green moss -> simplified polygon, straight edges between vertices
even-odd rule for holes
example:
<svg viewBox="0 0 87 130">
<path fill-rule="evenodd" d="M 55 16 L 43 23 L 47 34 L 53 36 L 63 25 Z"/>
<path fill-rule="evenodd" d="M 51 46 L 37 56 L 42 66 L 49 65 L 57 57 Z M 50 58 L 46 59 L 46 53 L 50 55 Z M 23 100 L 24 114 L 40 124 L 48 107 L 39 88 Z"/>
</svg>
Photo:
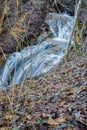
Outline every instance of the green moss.
<svg viewBox="0 0 87 130">
<path fill-rule="evenodd" d="M 38 118 L 35 122 L 35 125 L 40 125 L 41 124 L 41 120 L 39 119 Z"/>
</svg>

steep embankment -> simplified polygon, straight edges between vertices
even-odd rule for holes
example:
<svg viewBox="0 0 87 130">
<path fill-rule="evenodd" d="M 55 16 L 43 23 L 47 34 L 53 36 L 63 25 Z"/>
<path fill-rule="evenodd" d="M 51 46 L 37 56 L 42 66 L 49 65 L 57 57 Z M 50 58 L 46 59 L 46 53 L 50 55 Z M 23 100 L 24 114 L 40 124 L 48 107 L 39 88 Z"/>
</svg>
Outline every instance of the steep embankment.
<svg viewBox="0 0 87 130">
<path fill-rule="evenodd" d="M 54 68 L 48 73 L 42 76 L 27 80 L 24 84 L 17 86 L 14 87 L 9 90 L 0 92 L 0 128 L 1 130 L 5 129 L 6 130 L 10 129 L 11 130 L 14 128 L 14 130 L 16 129 L 21 130 L 34 130 L 35 128 L 38 130 L 49 130 L 53 129 L 58 130 L 86 130 L 87 128 L 87 37 L 84 42 L 80 42 L 82 43 L 81 48 L 77 53 L 73 50 L 70 55 L 70 61 L 64 64 L 63 62 L 59 65 Z"/>
<path fill-rule="evenodd" d="M 22 130 L 31 129 L 29 130 L 34 130 L 34 126 L 38 130 L 49 130 L 53 129 L 60 130 L 86 130 L 87 128 L 87 41 L 85 41 L 82 45 L 81 50 L 77 53 L 73 50 L 70 57 L 70 61 L 65 64 L 62 63 L 54 68 L 49 73 L 39 77 L 37 77 L 33 79 L 28 80 L 21 85 L 15 87 L 5 92 L 4 91 L 0 92 L 0 98 L 1 96 L 0 103 L 0 125 L 1 129 L 3 127 L 8 130 L 8 123 L 9 125 L 9 129 L 12 129 L 16 124 L 18 129 L 19 128 Z M 11 110 L 13 110 L 13 114 L 12 112 Z M 9 101 L 10 98 L 10 103 Z"/>
<path fill-rule="evenodd" d="M 31 45 L 35 42 L 37 38 L 40 34 L 42 30 L 42 25 L 47 12 L 48 12 L 49 8 L 46 8 L 50 5 L 51 5 L 50 1 L 46 0 L 48 1 L 40 0 L 36 1 L 24 0 L 19 1 L 18 6 L 17 8 L 16 1 L 12 0 L 11 0 L 7 2 L 6 12 L 4 17 L 4 21 L 2 25 L 2 31 L 0 35 L 0 45 L 5 54 L 9 54 L 15 51 L 16 51 L 17 47 L 22 49 L 22 47 L 26 46 Z M 0 14 L 0 21 L 3 15 L 3 11 L 1 11 Z M 0 55 L 2 55 L 2 52 L 0 47 Z M 18 17 L 17 19 L 17 15 L 18 13 Z M 2 10 L 1 6 L 0 9 Z"/>
</svg>

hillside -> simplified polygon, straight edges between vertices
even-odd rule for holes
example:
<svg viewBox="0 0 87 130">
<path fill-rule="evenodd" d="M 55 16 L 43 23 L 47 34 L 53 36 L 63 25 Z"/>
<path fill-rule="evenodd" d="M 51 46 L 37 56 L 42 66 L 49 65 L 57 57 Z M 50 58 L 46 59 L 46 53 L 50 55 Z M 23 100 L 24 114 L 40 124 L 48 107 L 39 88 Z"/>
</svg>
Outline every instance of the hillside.
<svg viewBox="0 0 87 130">
<path fill-rule="evenodd" d="M 78 51 L 73 47 L 70 48 L 70 54 L 69 61 L 65 63 L 65 56 L 60 63 L 56 65 L 48 72 L 36 77 L 32 78 L 26 79 L 23 83 L 16 86 L 12 86 L 0 91 L 0 130 L 86 130 L 87 128 L 87 24 L 86 26 L 87 21 L 86 20 L 85 25 L 83 32 L 79 40 L 80 46 L 79 44 L 79 49 Z M 30 40 L 32 44 L 37 40 L 37 38 L 45 28 L 48 32 L 48 28 L 47 26 L 44 22 L 45 17 L 48 12 L 57 12 L 59 13 L 56 7 L 55 2 L 53 6 L 53 1 L 50 0 L 46 2 L 45 0 L 42 1 L 38 0 L 35 5 L 30 1 L 22 0 L 23 7 L 26 7 L 24 11 L 24 13 L 26 9 L 28 6 L 31 13 L 31 9 L 35 9 L 35 12 L 31 17 L 30 31 L 28 27 L 28 31 L 27 32 Z M 8 37 L 10 33 L 4 32 L 0 36 L 0 40 L 1 40 L 0 44 L 4 49 L 4 53 L 8 58 L 8 55 L 14 51 L 17 44 L 15 44 L 14 40 Z M 66 0 L 59 0 L 58 6 L 61 11 L 67 10 L 67 12 L 71 14 L 72 16 L 74 12 L 75 2 L 74 0 L 71 4 L 71 0 L 69 0 L 69 4 Z M 86 18 L 87 10 L 87 1 L 84 1 L 82 5 L 81 10 L 78 21 L 78 25 L 79 29 L 80 30 Z M 23 45 L 22 47 L 27 46 L 24 42 L 25 41 L 26 41 L 25 35 L 26 37 L 26 33 L 22 32 L 22 33 L 18 32 L 16 36 L 18 36 L 20 42 L 21 36 L 23 36 Z M 7 41 L 10 40 L 16 45 L 14 46 L 15 47 L 4 44 L 7 42 L 8 43 L 6 44 L 11 43 Z M 6 21 L 4 21 L 5 26 L 4 27 L 8 26 L 7 25 Z M 1 52 L 1 57 L 3 57 L 2 53 Z M 9 32 L 12 30 L 8 30 Z M 3 40 L 3 44 L 1 44 L 2 42 Z M 6 40 L 7 37 L 8 40 Z M 20 49 L 17 50 L 20 51 Z M 35 33 L 35 38 L 34 36 Z"/>
</svg>

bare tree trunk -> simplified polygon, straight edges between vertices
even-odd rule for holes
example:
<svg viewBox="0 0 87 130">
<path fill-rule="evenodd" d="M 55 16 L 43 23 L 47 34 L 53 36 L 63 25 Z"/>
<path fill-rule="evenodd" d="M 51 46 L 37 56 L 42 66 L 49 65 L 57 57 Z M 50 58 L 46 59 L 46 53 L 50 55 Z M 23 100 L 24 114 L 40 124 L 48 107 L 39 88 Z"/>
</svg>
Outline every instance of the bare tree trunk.
<svg viewBox="0 0 87 130">
<path fill-rule="evenodd" d="M 75 17 L 73 29 L 71 33 L 70 38 L 69 40 L 67 49 L 66 54 L 65 60 L 68 61 L 69 59 L 69 52 L 71 44 L 72 38 L 75 32 L 75 29 L 78 17 L 80 11 L 81 3 L 82 5 L 82 0 L 79 0 L 77 7 L 77 9 L 75 13 Z"/>
<path fill-rule="evenodd" d="M 7 0 L 0 0 L 0 35 L 2 31 L 2 27 L 4 19 L 6 8 L 6 6 Z"/>
</svg>

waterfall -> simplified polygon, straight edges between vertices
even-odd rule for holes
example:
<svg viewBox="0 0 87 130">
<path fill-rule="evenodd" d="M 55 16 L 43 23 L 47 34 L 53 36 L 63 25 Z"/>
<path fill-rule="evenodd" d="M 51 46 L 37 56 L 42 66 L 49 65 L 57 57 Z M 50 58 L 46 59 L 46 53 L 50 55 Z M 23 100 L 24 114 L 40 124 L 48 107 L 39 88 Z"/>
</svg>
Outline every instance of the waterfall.
<svg viewBox="0 0 87 130">
<path fill-rule="evenodd" d="M 39 43 L 36 44 L 38 45 L 34 45 L 30 47 L 26 47 L 20 52 L 16 52 L 10 55 L 9 56 L 6 60 L 5 64 L 4 65 L 0 70 L 0 87 L 1 89 L 10 85 L 17 85 L 23 82 L 24 79 L 27 78 L 34 77 L 42 74 L 49 71 L 53 66 L 59 63 L 64 56 L 65 54 L 65 49 L 66 51 L 68 41 L 73 27 L 73 17 L 70 16 L 66 14 L 63 14 L 49 13 L 46 18 L 45 22 L 48 24 L 50 29 L 52 33 L 52 37 L 48 38 L 47 38 L 43 41 Z"/>
</svg>

